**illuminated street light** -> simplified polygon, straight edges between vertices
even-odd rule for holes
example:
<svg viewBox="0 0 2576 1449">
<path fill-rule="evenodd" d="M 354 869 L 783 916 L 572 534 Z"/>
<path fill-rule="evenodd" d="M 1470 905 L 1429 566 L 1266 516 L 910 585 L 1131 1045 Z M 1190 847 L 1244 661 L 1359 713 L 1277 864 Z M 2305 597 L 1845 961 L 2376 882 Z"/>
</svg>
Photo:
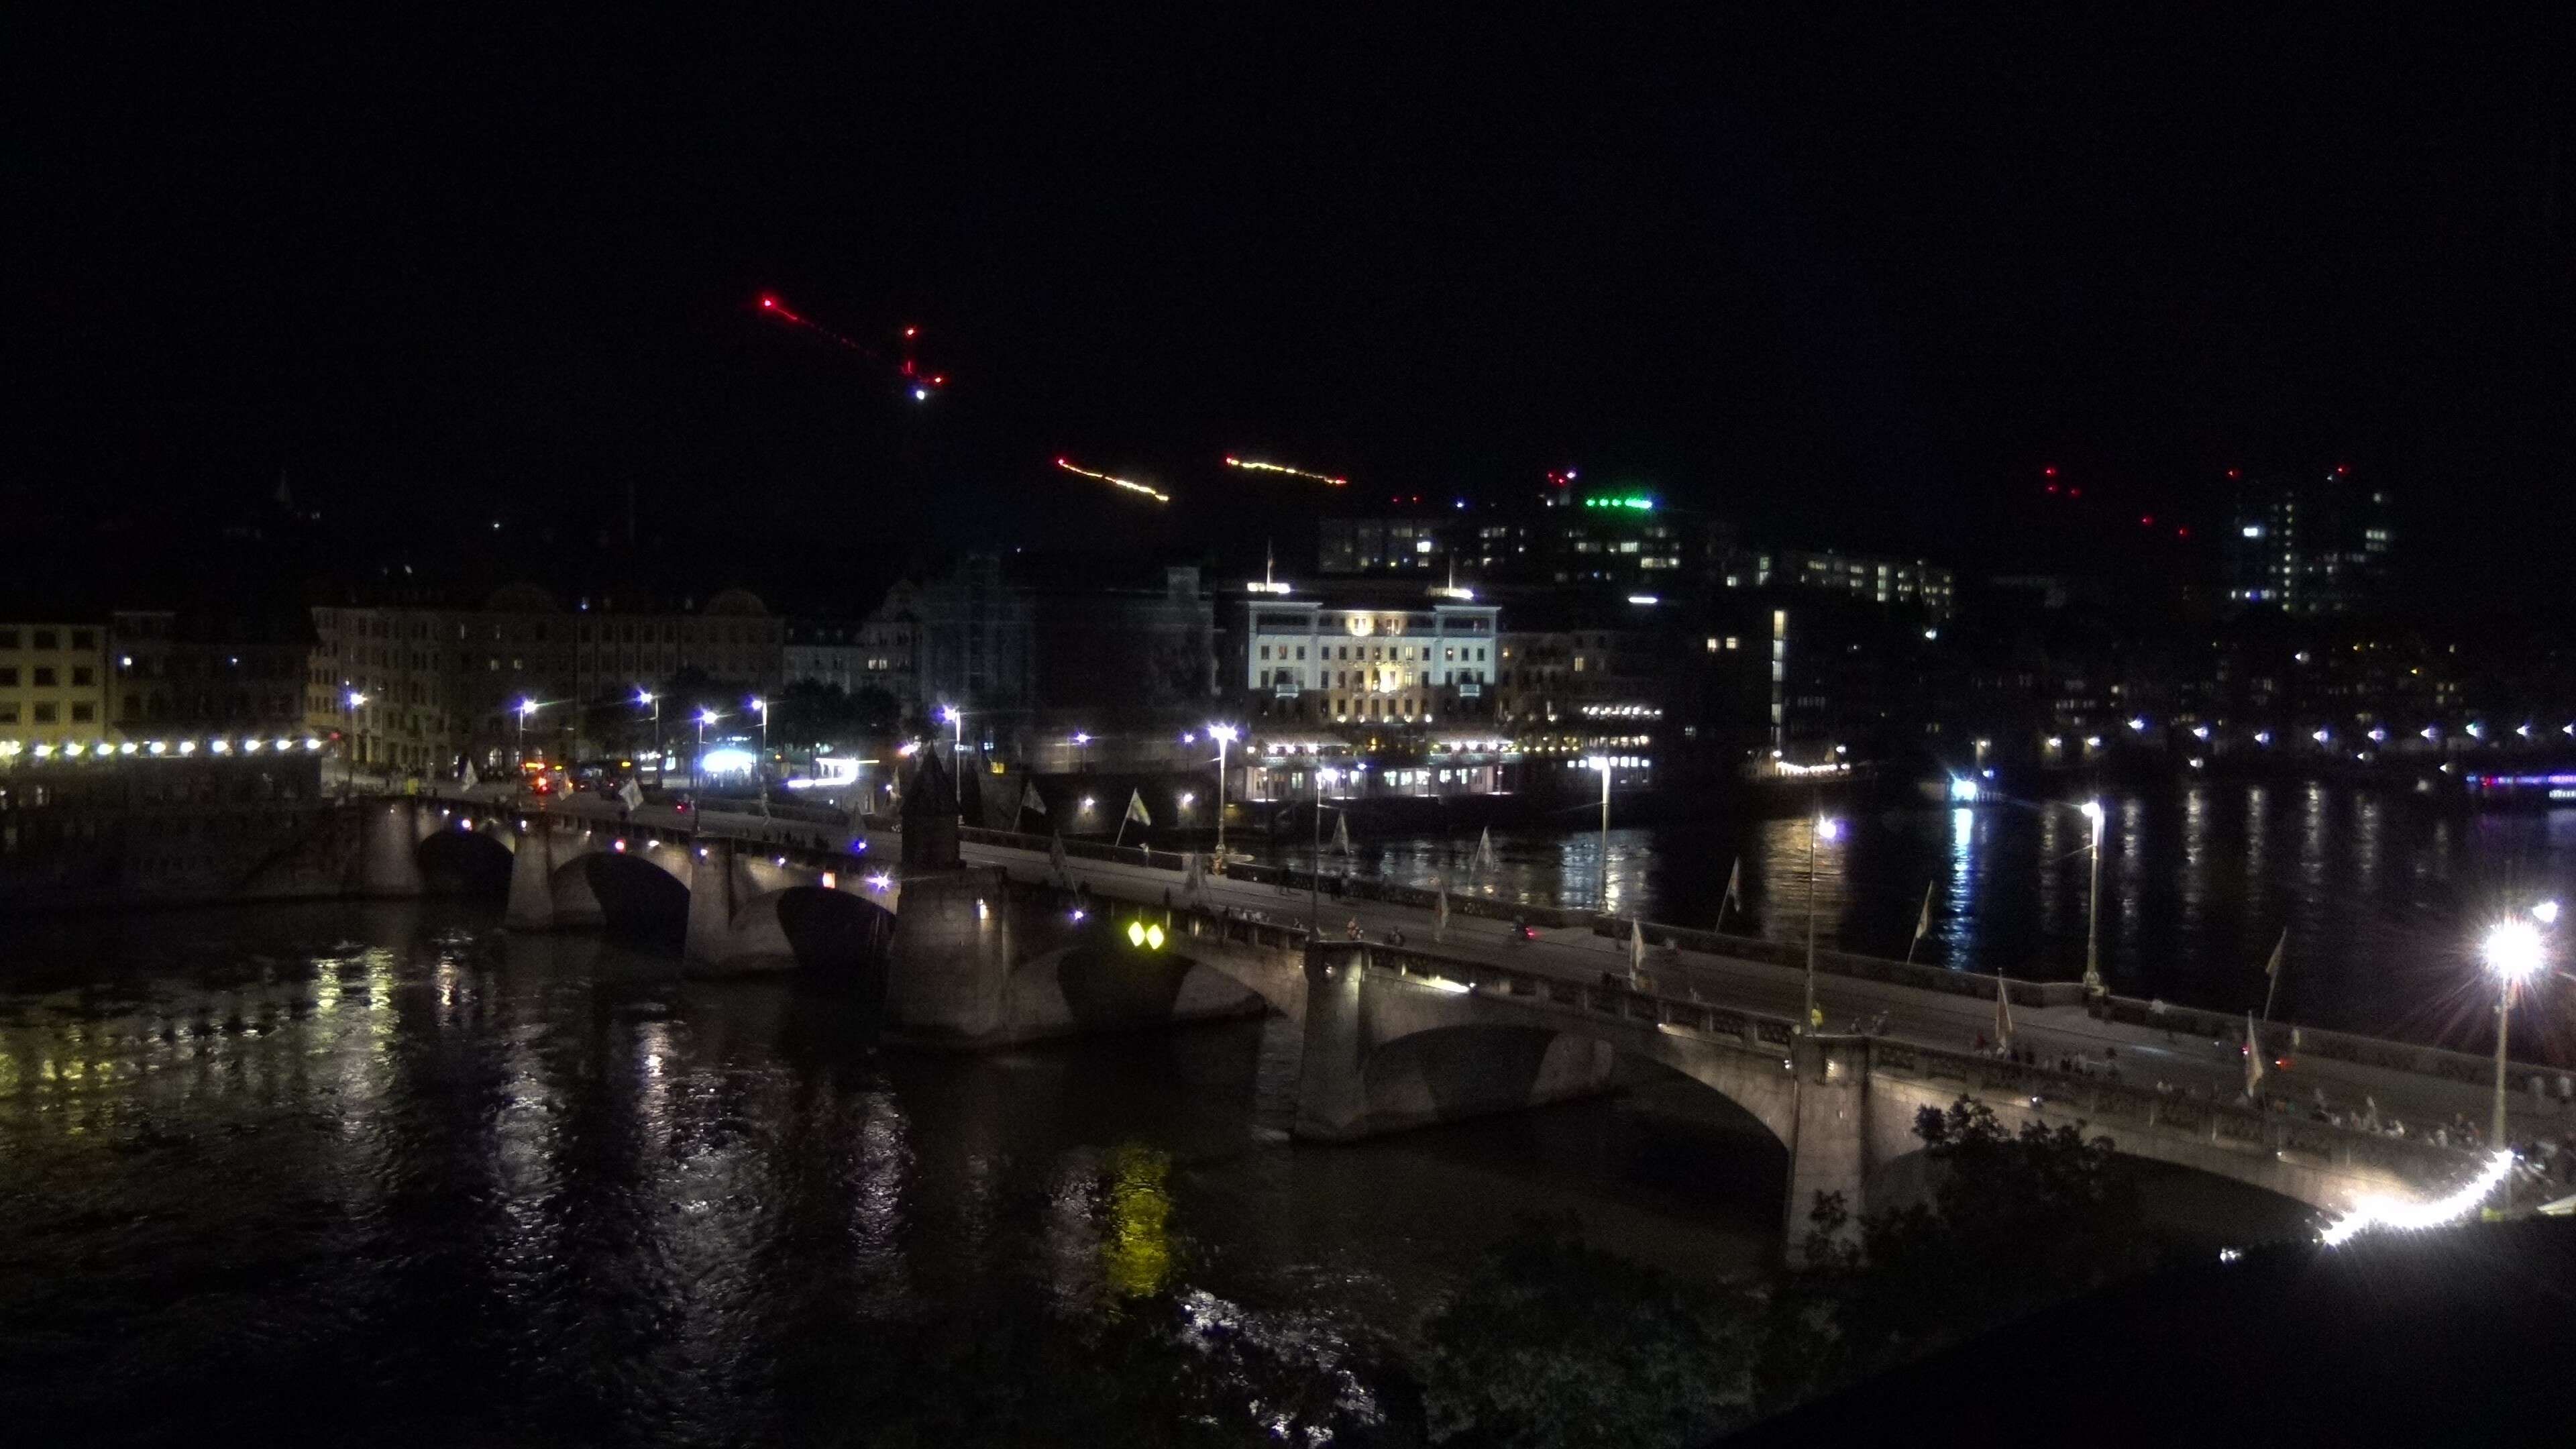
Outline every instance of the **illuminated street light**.
<svg viewBox="0 0 2576 1449">
<path fill-rule="evenodd" d="M 650 707 L 653 732 L 653 755 L 656 783 L 662 778 L 661 700 L 657 695 L 648 689 L 638 686 L 636 702 L 639 706 Z"/>
<path fill-rule="evenodd" d="M 1216 807 L 1217 827 L 1216 854 L 1221 872 L 1225 855 L 1225 793 L 1228 746 L 1239 738 L 1240 732 L 1232 723 L 1211 723 L 1206 726 L 1209 735 L 1217 741 L 1219 749 Z"/>
<path fill-rule="evenodd" d="M 1821 1020 L 1815 996 L 1816 857 L 1819 842 L 1840 840 L 1842 833 L 1841 822 L 1818 813 L 1811 816 L 1807 877 L 1807 907 L 1804 1002 L 1801 1031 L 1813 1032 Z"/>
<path fill-rule="evenodd" d="M 2208 725 L 2201 724 L 2193 727 L 2191 732 L 2196 739 L 2206 741 L 2210 736 L 2211 731 Z"/>
<path fill-rule="evenodd" d="M 2559 919 L 2561 912 L 2560 903 L 2553 899 L 2539 902 L 2532 907 L 2531 912 L 2534 919 L 2543 925 L 2555 925 Z"/>
<path fill-rule="evenodd" d="M 2098 966 L 2099 926 L 2099 891 L 2101 876 L 2101 848 L 2106 812 L 2098 799 L 2085 801 L 2080 810 L 2091 824 L 2091 861 L 2088 900 L 2087 949 L 2084 988 L 2088 997 L 2100 995 L 2105 988 Z"/>
<path fill-rule="evenodd" d="M 516 718 L 516 752 L 518 757 L 514 764 L 523 764 L 525 759 L 524 741 L 527 724 L 541 706 L 533 699 L 523 697 L 514 710 Z"/>
<path fill-rule="evenodd" d="M 2512 1000 L 2517 988 L 2540 971 L 2545 961 L 2545 944 L 2540 927 L 2529 920 L 2509 917 L 2491 926 L 2482 944 L 2482 954 L 2488 969 L 2497 975 L 2499 986 L 2495 1078 L 2490 1147 L 2498 1151 L 2509 1151 L 2507 1132 L 2507 1041 Z"/>
</svg>

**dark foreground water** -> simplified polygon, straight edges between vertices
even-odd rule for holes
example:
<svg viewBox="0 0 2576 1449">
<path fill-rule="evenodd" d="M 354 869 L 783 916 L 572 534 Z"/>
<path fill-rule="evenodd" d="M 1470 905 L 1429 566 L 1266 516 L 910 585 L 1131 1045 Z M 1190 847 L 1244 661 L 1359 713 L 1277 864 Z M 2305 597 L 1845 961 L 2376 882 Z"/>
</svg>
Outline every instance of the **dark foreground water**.
<svg viewBox="0 0 2576 1449">
<path fill-rule="evenodd" d="M 2290 934 L 2277 1011 L 2305 1023 L 2476 1049 L 2489 1048 L 2491 987 L 2480 980 L 2472 946 L 2493 916 L 2548 897 L 2565 901 L 2576 924 L 2576 809 L 2478 814 L 2430 806 L 2407 796 L 2320 784 L 2187 783 L 2108 795 L 2100 897 L 2102 969 L 2114 990 L 2213 1008 L 2260 1009 L 2268 983 L 2261 968 L 2284 930 Z M 1357 838 L 1354 869 L 1428 887 L 1438 881 L 1502 898 L 1595 907 L 1688 926 L 1717 922 L 1730 873 L 1741 862 L 1742 908 L 1726 908 L 1726 929 L 1802 941 L 1813 900 L 1818 940 L 1891 957 L 1906 954 L 1929 892 L 1930 926 L 1916 960 L 2044 980 L 2082 976 L 2090 882 L 2090 826 L 2069 798 L 2054 801 L 1991 799 L 1970 808 L 1826 809 L 1847 828 L 1815 849 L 1810 897 L 1808 817 L 1796 800 L 1770 802 L 1769 814 L 1737 807 L 1679 824 L 1623 827 L 1614 813 L 1606 860 L 1591 808 L 1571 810 L 1561 828 L 1495 831 L 1499 868 L 1472 872 L 1473 831 Z M 2516 1021 L 2516 1047 L 2576 1062 L 2576 1014 L 2561 1011 Z M 1302 863 L 1308 843 L 1298 838 L 1281 852 Z M 2576 936 L 2563 937 L 2562 964 L 2576 952 Z"/>
<path fill-rule="evenodd" d="M 880 1051 L 851 1000 L 783 980 L 681 984 L 670 956 L 582 937 L 509 937 L 484 906 L 280 907 L 13 926 L 0 936 L 0 1418 L 15 1443 L 958 1443 L 1078 1400 L 1157 1436 L 1175 1376 L 1235 1384 L 1223 1430 L 1265 1443 L 1258 1416 L 1299 1395 L 1352 1427 L 1402 1413 L 1403 1363 L 1424 1316 L 1521 1212 L 1576 1212 L 1591 1241 L 1705 1281 L 1744 1274 L 1777 1256 L 1784 1154 L 1705 1095 L 1671 1088 L 1332 1150 L 1284 1142 L 1292 1033 L 1260 1022 L 968 1058 Z"/>
</svg>

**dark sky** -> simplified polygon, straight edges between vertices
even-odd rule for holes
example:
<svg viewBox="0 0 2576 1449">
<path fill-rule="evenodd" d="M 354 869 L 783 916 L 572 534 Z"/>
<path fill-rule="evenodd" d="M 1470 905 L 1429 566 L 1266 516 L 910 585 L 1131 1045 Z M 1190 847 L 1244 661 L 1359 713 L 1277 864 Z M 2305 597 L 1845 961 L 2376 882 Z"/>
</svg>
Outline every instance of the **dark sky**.
<svg viewBox="0 0 2576 1449">
<path fill-rule="evenodd" d="M 430 559 L 503 519 L 503 541 L 579 571 L 635 486 L 650 537 L 722 576 L 873 588 L 895 560 L 964 542 L 1185 546 L 1264 530 L 1257 504 L 1295 496 L 1223 474 L 1221 453 L 1259 451 L 1395 491 L 1503 495 L 1564 464 L 1713 506 L 1783 540 L 1908 550 L 1984 568 L 2040 565 L 2038 468 L 2084 478 L 2104 537 L 2139 513 L 2210 517 L 2225 468 L 2352 468 L 2398 494 L 2408 547 L 2430 581 L 2546 600 L 2569 567 L 2575 129 L 2564 24 L 2543 6 L 2497 6 L 2470 20 L 2426 6 L 2399 20 L 2331 6 L 2289 22 L 2054 6 L 2031 13 L 1657 24 L 1641 18 L 1519 32 L 1459 10 L 1401 28 L 1356 12 L 1205 7 L 1190 26 L 931 8 L 820 32 L 713 19 L 692 30 L 542 22 L 472 32 L 360 19 L 149 28 L 10 20 L 13 410 L 0 484 L 14 526 L 64 541 L 238 506 L 286 475 L 363 549 Z M 912 321 L 955 386 L 929 410 L 903 407 L 881 369 L 756 315 L 762 289 L 872 344 Z M 1156 479 L 1183 501 L 1163 515 L 1047 467 L 1055 454 Z"/>
</svg>

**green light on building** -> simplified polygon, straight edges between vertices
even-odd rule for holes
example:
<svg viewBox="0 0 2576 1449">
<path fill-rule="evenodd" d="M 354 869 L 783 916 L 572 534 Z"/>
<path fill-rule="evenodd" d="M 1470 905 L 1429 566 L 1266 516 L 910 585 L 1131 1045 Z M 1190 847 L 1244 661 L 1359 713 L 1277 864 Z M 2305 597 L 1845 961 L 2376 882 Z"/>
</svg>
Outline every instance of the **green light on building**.
<svg viewBox="0 0 2576 1449">
<path fill-rule="evenodd" d="M 1585 500 L 1584 507 L 1600 509 L 1626 509 L 1640 511 L 1653 511 L 1657 505 L 1650 495 L 1612 495 L 1591 497 Z"/>
</svg>

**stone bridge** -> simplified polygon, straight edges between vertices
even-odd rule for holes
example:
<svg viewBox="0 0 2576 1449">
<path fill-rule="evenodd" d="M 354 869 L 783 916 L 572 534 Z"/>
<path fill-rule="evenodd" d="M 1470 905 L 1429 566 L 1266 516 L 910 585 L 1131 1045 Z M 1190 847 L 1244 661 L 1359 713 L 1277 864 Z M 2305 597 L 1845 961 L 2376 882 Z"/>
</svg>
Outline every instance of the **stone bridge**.
<svg viewBox="0 0 2576 1449">
<path fill-rule="evenodd" d="M 2367 1193 L 2412 1198 L 2445 1192 L 2476 1173 L 2469 1153 L 2113 1083 L 2099 1078 L 1868 1036 L 1801 1036 L 1790 1019 L 1378 944 L 1320 944 L 1309 959 L 1297 1135 L 1335 1142 L 1553 1100 L 1604 1086 L 1614 1053 L 1659 1064 L 1712 1090 L 1766 1127 L 1790 1156 L 1787 1226 L 1795 1242 L 1816 1192 L 1840 1192 L 1856 1210 L 1867 1210 L 1923 1146 L 1911 1130 L 1921 1107 L 1945 1108 L 1962 1096 L 1987 1105 L 2004 1125 L 2084 1123 L 2125 1154 L 2216 1174 L 2336 1213 Z"/>
</svg>

